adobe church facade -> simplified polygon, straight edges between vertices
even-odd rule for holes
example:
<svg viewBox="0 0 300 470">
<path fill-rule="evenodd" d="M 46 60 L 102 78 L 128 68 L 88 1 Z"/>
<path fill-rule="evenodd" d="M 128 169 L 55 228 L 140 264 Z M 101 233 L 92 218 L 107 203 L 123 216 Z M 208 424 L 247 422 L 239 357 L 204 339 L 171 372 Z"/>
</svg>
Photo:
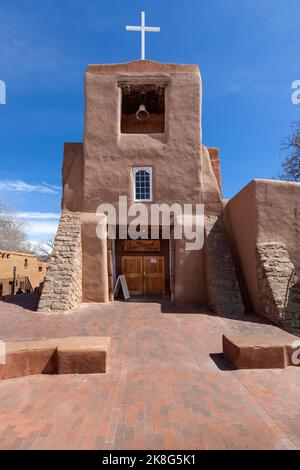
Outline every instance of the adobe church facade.
<svg viewBox="0 0 300 470">
<path fill-rule="evenodd" d="M 162 297 L 178 303 L 192 303 L 208 305 L 222 315 L 243 316 L 245 306 L 280 323 L 286 319 L 293 325 L 298 321 L 297 311 L 285 319 L 284 306 L 272 298 L 268 269 L 263 268 L 264 257 L 270 255 L 276 260 L 275 246 L 262 249 L 257 245 L 268 242 L 279 244 L 278 250 L 284 250 L 286 262 L 282 269 L 287 273 L 299 262 L 298 254 L 290 253 L 283 237 L 276 239 L 276 230 L 270 230 L 270 240 L 258 237 L 254 228 L 249 230 L 253 236 L 247 252 L 249 233 L 239 225 L 239 219 L 244 212 L 243 204 L 254 206 L 252 212 L 245 207 L 251 220 L 246 224 L 257 227 L 256 198 L 250 191 L 253 205 L 244 195 L 225 204 L 222 199 L 219 154 L 218 149 L 205 147 L 202 142 L 201 121 L 202 93 L 201 78 L 198 66 L 158 63 L 141 59 L 132 63 L 88 66 L 85 82 L 84 142 L 65 144 L 63 168 L 63 186 L 62 213 L 48 274 L 39 305 L 39 311 L 62 311 L 71 309 L 83 302 L 112 302 L 117 275 L 125 274 L 131 295 Z M 108 223 L 107 215 L 96 210 L 102 204 L 112 204 L 117 210 L 120 196 L 126 196 L 129 204 L 143 202 L 150 211 L 151 204 L 203 204 L 205 209 L 205 243 L 199 250 L 187 251 L 184 240 L 176 240 L 173 235 L 174 229 L 170 221 L 170 239 L 146 240 L 98 239 L 97 228 L 101 223 L 105 228 Z M 299 204 L 299 186 L 293 188 L 295 204 Z M 256 300 L 261 293 L 258 283 L 264 284 L 265 299 Z M 283 290 L 287 287 L 285 278 L 281 286 Z M 294 224 L 293 215 L 288 224 Z"/>
</svg>

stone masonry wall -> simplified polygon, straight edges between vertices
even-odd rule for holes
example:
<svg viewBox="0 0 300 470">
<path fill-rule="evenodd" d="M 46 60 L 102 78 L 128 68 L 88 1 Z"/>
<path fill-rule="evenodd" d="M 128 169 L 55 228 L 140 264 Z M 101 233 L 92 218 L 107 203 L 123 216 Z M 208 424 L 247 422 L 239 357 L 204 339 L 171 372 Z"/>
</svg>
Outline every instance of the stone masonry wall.
<svg viewBox="0 0 300 470">
<path fill-rule="evenodd" d="M 48 272 L 44 285 L 39 304 L 38 311 L 65 311 L 75 307 L 82 301 L 82 261 L 81 234 L 80 215 L 77 213 L 66 213 L 62 212 L 52 254 Z"/>
<path fill-rule="evenodd" d="M 239 317 L 244 315 L 244 307 L 242 298 L 230 249 L 229 243 L 226 235 L 222 216 L 207 216 L 205 221 L 206 239 L 206 248 L 207 283 L 209 298 L 209 305 L 219 314 Z"/>
<path fill-rule="evenodd" d="M 297 286 L 298 282 L 294 266 L 290 258 L 287 250 L 285 244 L 272 242 L 258 244 L 257 249 L 257 272 L 258 286 L 259 308 L 261 314 L 274 322 L 283 326 L 292 327 L 300 327 L 300 303 L 297 303 Z"/>
</svg>

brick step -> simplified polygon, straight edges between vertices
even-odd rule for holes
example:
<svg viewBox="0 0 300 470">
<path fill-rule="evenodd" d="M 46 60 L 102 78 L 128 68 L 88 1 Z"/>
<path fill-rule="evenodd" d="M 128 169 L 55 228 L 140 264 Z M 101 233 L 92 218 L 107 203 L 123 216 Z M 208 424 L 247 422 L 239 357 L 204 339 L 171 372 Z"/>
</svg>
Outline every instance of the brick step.
<svg viewBox="0 0 300 470">
<path fill-rule="evenodd" d="M 294 349 L 290 346 L 298 337 L 283 332 L 274 337 L 269 335 L 255 334 L 247 332 L 240 332 L 223 335 L 223 354 L 233 365 L 235 369 L 275 369 L 284 368 L 288 366 L 298 366 L 293 361 L 293 355 Z"/>
<path fill-rule="evenodd" d="M 5 345 L 6 351 L 6 362 L 0 365 L 0 380 L 38 374 L 92 374 L 105 373 L 107 370 L 107 362 L 110 349 L 110 337 L 91 337 L 71 337 L 32 341 L 7 342 Z"/>
</svg>

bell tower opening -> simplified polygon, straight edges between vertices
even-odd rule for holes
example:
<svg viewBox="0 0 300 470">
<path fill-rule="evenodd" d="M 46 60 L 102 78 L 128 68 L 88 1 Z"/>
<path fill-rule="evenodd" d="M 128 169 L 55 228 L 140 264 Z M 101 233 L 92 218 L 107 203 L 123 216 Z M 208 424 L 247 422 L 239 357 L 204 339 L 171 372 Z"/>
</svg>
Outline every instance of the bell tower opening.
<svg viewBox="0 0 300 470">
<path fill-rule="evenodd" d="M 117 83 L 121 90 L 121 133 L 128 134 L 163 134 L 165 131 L 165 97 L 166 83 L 156 83 L 155 80 L 151 81 L 140 81 L 124 81 Z"/>
</svg>

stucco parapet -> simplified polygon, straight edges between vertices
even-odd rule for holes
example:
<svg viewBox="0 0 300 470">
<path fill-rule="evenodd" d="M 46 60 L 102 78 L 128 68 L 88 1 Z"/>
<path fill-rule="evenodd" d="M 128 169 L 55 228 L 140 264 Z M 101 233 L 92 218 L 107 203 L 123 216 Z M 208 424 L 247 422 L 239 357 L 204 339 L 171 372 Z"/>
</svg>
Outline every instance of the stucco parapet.
<svg viewBox="0 0 300 470">
<path fill-rule="evenodd" d="M 287 181 L 278 180 L 270 179 L 255 179 L 250 183 L 254 183 L 255 187 L 257 188 L 265 186 L 281 188 L 283 187 L 288 189 L 289 188 L 293 190 L 295 189 L 300 191 L 300 183 Z"/>
<path fill-rule="evenodd" d="M 136 61 L 128 62 L 124 63 L 104 64 L 89 64 L 87 68 L 87 73 L 98 74 L 102 74 L 106 73 L 110 74 L 119 73 L 155 73 L 156 75 L 159 73 L 194 73 L 198 74 L 200 73 L 198 65 L 194 64 L 183 64 L 163 63 L 147 60 L 138 60 Z"/>
<path fill-rule="evenodd" d="M 261 189 L 266 190 L 269 188 L 272 189 L 282 189 L 291 190 L 292 192 L 296 191 L 300 191 L 300 183 L 285 181 L 270 179 L 253 179 L 246 185 L 227 202 L 227 204 L 233 202 L 239 198 L 244 192 L 249 191 L 249 195 L 251 191 L 253 196 L 254 197 L 259 200 L 259 196 L 260 196 L 259 192 Z"/>
</svg>

